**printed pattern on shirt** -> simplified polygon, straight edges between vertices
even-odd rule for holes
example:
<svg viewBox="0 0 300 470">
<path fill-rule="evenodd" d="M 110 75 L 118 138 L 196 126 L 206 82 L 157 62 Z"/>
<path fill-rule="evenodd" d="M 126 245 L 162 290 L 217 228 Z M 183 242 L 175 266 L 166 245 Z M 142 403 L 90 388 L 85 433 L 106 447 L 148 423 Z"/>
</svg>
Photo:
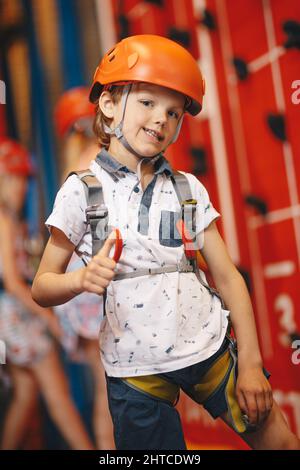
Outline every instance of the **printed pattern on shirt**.
<svg viewBox="0 0 300 470">
<path fill-rule="evenodd" d="M 166 372 L 191 365 L 212 355 L 220 346 L 224 338 L 228 322 L 228 312 L 222 309 L 220 301 L 200 284 L 194 273 L 181 273 L 175 272 L 115 281 L 111 282 L 107 290 L 106 315 L 101 322 L 100 343 L 102 358 L 107 374 L 111 376 L 128 376 L 149 374 L 157 372 Z M 119 227 L 124 243 L 122 254 L 117 267 L 119 273 L 131 272 L 140 269 L 180 264 L 184 254 L 183 244 L 169 242 L 176 239 L 174 225 L 170 227 L 169 234 L 162 240 L 162 216 L 167 220 L 166 213 L 180 214 L 180 206 L 172 182 L 168 176 L 168 165 L 165 160 L 156 162 L 156 175 L 144 192 L 136 175 L 130 171 L 123 171 L 122 166 L 105 151 L 101 151 L 97 158 L 98 162 L 93 161 L 90 168 L 102 183 L 104 200 L 108 210 L 110 227 Z M 82 182 L 75 176 L 71 176 L 66 182 L 57 195 L 55 209 L 46 222 L 48 226 L 55 226 L 61 229 L 76 247 L 76 252 L 88 262 L 91 258 L 91 236 L 86 227 L 84 215 L 86 204 Z M 198 247 L 203 249 L 205 228 L 219 215 L 210 202 L 206 189 L 193 175 L 186 173 L 193 196 L 197 201 L 196 228 Z M 109 175 L 110 170 L 115 175 L 116 181 Z M 176 222 L 176 215 L 170 217 L 170 221 Z M 65 216 L 72 205 L 71 215 Z M 141 209 L 144 197 L 145 207 Z"/>
</svg>

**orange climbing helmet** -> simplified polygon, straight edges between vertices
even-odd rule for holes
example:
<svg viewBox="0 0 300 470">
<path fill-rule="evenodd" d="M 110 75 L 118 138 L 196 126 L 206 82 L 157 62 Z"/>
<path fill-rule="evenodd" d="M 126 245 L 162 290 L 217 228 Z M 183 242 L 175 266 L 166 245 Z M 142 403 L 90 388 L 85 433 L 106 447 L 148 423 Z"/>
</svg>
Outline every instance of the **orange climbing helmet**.
<svg viewBox="0 0 300 470">
<path fill-rule="evenodd" d="M 91 117 L 94 118 L 95 114 L 95 106 L 89 102 L 89 88 L 82 86 L 69 89 L 61 96 L 55 108 L 54 114 L 54 118 L 58 134 L 62 137 L 69 131 L 71 130 L 72 126 L 80 120 Z"/>
<path fill-rule="evenodd" d="M 33 167 L 31 161 L 29 152 L 22 146 L 17 142 L 7 137 L 0 137 L 0 175 L 9 174 L 13 174 L 20 175 L 29 176 L 33 174 Z"/>
<path fill-rule="evenodd" d="M 94 75 L 93 84 L 90 93 L 90 101 L 95 103 L 103 90 L 104 85 L 115 83 L 120 84 L 138 82 L 144 82 L 166 87 L 181 93 L 187 97 L 186 111 L 192 115 L 196 115 L 201 111 L 202 107 L 203 96 L 205 92 L 205 83 L 200 70 L 196 61 L 187 50 L 175 42 L 162 36 L 154 35 L 138 35 L 125 38 L 114 46 L 103 58 L 96 70 Z"/>
</svg>

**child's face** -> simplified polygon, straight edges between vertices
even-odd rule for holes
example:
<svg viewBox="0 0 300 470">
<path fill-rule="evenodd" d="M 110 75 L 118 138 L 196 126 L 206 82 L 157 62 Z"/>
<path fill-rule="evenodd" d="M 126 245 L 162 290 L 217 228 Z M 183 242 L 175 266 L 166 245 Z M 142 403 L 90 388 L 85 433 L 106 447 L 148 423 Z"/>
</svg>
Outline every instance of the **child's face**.
<svg viewBox="0 0 300 470">
<path fill-rule="evenodd" d="M 2 186 L 1 190 L 2 202 L 10 209 L 15 212 L 19 212 L 23 207 L 27 190 L 27 177 L 22 175 L 16 175 L 8 174 L 2 176 Z"/>
<path fill-rule="evenodd" d="M 178 123 L 184 111 L 185 98 L 182 94 L 164 87 L 143 83 L 134 84 L 129 95 L 126 108 L 123 129 L 124 136 L 136 152 L 146 157 L 151 157 L 166 149 L 173 137 L 176 131 Z M 122 118 L 122 109 L 121 100 L 114 105 L 114 117 L 111 127 L 117 126 Z M 121 145 L 114 136 L 111 143 L 116 151 L 116 146 Z"/>
</svg>

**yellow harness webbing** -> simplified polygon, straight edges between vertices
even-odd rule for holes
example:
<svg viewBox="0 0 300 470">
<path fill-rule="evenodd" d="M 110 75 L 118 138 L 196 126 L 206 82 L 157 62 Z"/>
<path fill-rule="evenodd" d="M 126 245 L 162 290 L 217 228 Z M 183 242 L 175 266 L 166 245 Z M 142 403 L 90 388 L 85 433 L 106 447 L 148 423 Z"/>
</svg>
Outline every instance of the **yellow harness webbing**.
<svg viewBox="0 0 300 470">
<path fill-rule="evenodd" d="M 167 402 L 173 406 L 175 405 L 178 399 L 180 389 L 179 385 L 170 382 L 164 379 L 157 375 L 150 375 L 146 376 L 142 376 L 125 378 L 121 379 L 130 386 L 135 389 L 148 395 L 156 399 L 162 400 Z"/>
</svg>

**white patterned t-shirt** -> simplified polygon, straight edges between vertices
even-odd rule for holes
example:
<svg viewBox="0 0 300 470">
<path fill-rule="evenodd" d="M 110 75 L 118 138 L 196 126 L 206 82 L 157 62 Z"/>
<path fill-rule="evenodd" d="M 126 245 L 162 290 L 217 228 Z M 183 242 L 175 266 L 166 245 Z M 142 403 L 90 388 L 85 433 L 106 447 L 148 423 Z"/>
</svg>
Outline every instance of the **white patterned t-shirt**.
<svg viewBox="0 0 300 470">
<path fill-rule="evenodd" d="M 228 311 L 222 309 L 220 300 L 209 292 L 198 280 L 195 273 L 173 272 L 112 281 L 107 289 L 106 314 L 101 323 L 100 336 L 101 356 L 107 375 L 117 377 L 134 376 L 173 371 L 207 359 L 219 349 L 223 341 L 228 324 Z M 117 273 L 124 273 L 147 268 L 155 268 L 179 264 L 184 254 L 183 246 L 175 224 L 180 216 L 180 205 L 170 177 L 172 170 L 164 156 L 155 163 L 153 180 L 143 191 L 137 174 L 129 170 L 102 149 L 96 160 L 91 163 L 90 169 L 102 183 L 104 200 L 109 212 L 109 226 L 119 228 L 124 242 L 122 254 L 117 266 Z M 77 254 L 82 257 L 85 263 L 90 262 L 92 250 L 91 234 L 85 218 L 86 198 L 83 184 L 76 175 L 71 175 L 64 184 L 57 195 L 53 211 L 46 222 L 48 227 L 54 226 L 60 229 L 75 246 Z M 193 197 L 197 200 L 196 227 L 198 246 L 202 249 L 204 242 L 204 231 L 219 214 L 212 205 L 205 188 L 193 174 L 184 173 L 188 179 Z"/>
</svg>

